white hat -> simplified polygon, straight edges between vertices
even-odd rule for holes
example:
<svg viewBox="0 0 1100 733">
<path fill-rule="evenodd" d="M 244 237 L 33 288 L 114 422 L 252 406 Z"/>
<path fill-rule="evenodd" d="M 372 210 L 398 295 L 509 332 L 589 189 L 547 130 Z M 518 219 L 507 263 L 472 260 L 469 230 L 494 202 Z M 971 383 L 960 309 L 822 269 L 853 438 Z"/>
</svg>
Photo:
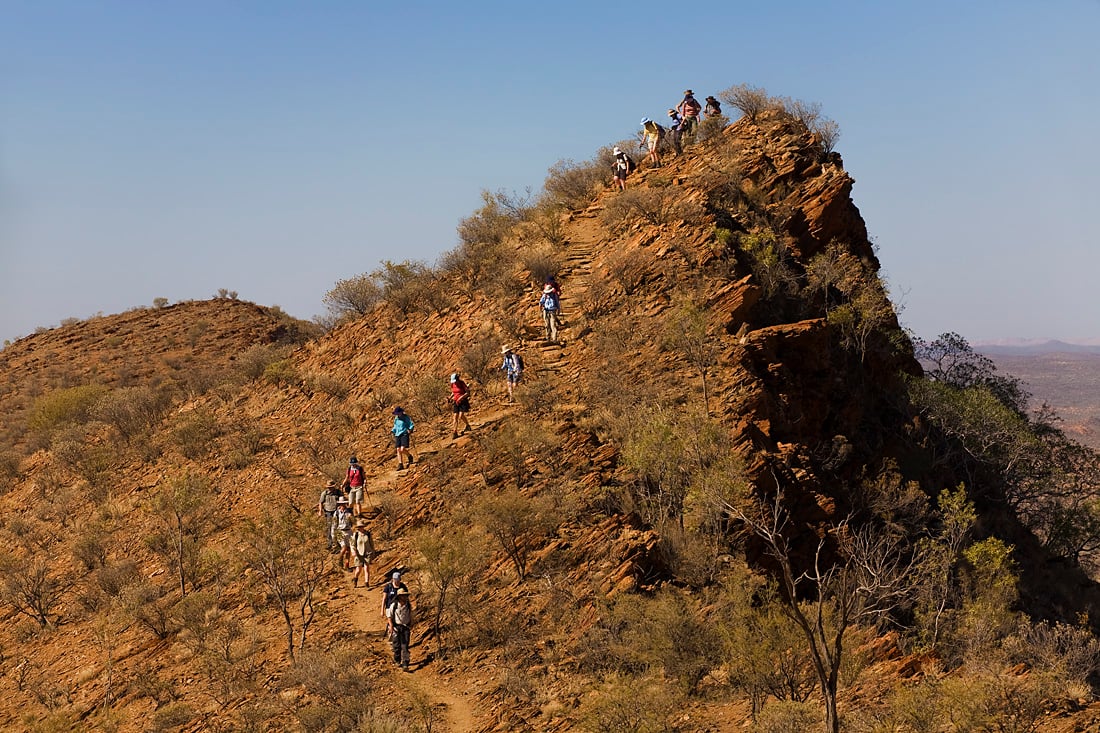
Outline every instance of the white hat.
<svg viewBox="0 0 1100 733">
<path fill-rule="evenodd" d="M 616 146 L 613 149 L 613 154 L 617 155 L 621 153 L 622 152 L 620 148 Z"/>
<path fill-rule="evenodd" d="M 554 287 L 550 284 L 546 284 L 544 287 L 543 293 L 550 293 L 554 291 Z"/>
<path fill-rule="evenodd" d="M 450 381 L 451 383 L 455 383 L 458 381 L 459 375 L 458 373 L 452 373 L 450 377 Z"/>
<path fill-rule="evenodd" d="M 512 347 L 506 345 L 501 347 L 501 352 L 502 354 L 506 354 L 512 351 Z"/>
</svg>

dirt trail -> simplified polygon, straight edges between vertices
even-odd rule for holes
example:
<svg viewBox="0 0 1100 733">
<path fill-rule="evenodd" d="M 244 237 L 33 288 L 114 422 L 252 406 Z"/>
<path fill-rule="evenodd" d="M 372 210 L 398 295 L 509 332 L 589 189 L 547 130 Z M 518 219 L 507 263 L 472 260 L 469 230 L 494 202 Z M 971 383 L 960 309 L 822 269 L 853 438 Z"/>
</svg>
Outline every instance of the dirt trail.
<svg viewBox="0 0 1100 733">
<path fill-rule="evenodd" d="M 390 645 L 383 637 L 386 621 L 380 616 L 381 584 L 373 582 L 369 589 L 350 589 L 352 600 L 349 617 L 360 630 L 367 631 L 372 642 L 367 653 L 380 665 L 389 669 L 396 683 L 410 692 L 416 715 L 424 725 L 430 723 L 430 728 L 445 733 L 473 733 L 479 729 L 469 694 L 451 689 L 453 682 L 439 675 L 433 667 L 426 643 L 418 639 L 418 632 L 427 628 L 423 622 L 418 630 L 415 626 L 411 653 L 411 672 L 406 673 L 393 664 Z"/>
</svg>

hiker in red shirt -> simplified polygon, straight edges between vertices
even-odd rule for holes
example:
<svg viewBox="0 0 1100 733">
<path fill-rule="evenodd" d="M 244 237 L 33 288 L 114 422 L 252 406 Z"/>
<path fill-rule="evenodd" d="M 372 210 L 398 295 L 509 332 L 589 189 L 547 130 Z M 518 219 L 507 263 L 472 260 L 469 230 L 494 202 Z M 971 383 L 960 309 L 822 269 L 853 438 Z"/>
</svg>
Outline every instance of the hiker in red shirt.
<svg viewBox="0 0 1100 733">
<path fill-rule="evenodd" d="M 460 420 L 464 425 L 463 433 L 472 429 L 465 414 L 470 410 L 469 397 L 470 393 L 469 389 L 458 373 L 453 373 L 450 378 L 452 408 L 453 412 L 452 439 L 456 438 L 460 435 L 458 428 Z"/>
<path fill-rule="evenodd" d="M 684 98 L 676 108 L 683 119 L 681 127 L 681 138 L 684 145 L 688 145 L 694 142 L 702 106 L 694 97 L 691 88 L 684 91 Z"/>
</svg>

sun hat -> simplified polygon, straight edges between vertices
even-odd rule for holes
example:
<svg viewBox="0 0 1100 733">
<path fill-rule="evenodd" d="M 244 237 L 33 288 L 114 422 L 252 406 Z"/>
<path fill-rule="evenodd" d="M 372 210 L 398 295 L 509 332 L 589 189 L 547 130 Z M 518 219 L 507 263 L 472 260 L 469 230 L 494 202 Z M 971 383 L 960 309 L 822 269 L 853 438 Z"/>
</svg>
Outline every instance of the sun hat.
<svg viewBox="0 0 1100 733">
<path fill-rule="evenodd" d="M 652 121 L 647 117 L 643 117 L 641 120 L 640 124 L 644 125 L 649 122 Z"/>
<path fill-rule="evenodd" d="M 501 347 L 501 352 L 502 354 L 506 354 L 512 351 L 512 347 L 506 345 Z"/>
<path fill-rule="evenodd" d="M 399 406 L 394 408 L 393 413 L 395 415 L 403 414 L 404 412 L 403 408 Z"/>
<path fill-rule="evenodd" d="M 349 502 L 347 498 L 342 497 L 337 500 L 337 504 L 345 504 L 343 505 L 349 504 Z"/>
<path fill-rule="evenodd" d="M 543 293 L 550 293 L 554 291 L 553 285 L 547 284 L 544 287 Z"/>
<path fill-rule="evenodd" d="M 356 455 L 349 458 L 349 464 L 356 464 L 358 463 Z"/>
<path fill-rule="evenodd" d="M 337 482 L 334 480 L 329 480 L 328 484 L 327 482 L 326 488 L 334 488 L 337 486 Z"/>
<path fill-rule="evenodd" d="M 365 529 L 369 526 L 366 521 L 362 519 L 356 521 L 355 526 L 356 529 Z"/>
<path fill-rule="evenodd" d="M 405 588 L 401 588 L 399 589 L 398 589 L 395 595 L 398 596 L 406 596 L 410 595 L 409 589 Z"/>
<path fill-rule="evenodd" d="M 667 114 L 670 116 L 674 116 L 677 113 L 675 109 L 669 109 Z"/>
<path fill-rule="evenodd" d="M 688 89 L 683 93 L 686 95 L 693 95 L 693 90 L 689 89 Z"/>
<path fill-rule="evenodd" d="M 620 148 L 616 146 L 614 147 L 613 148 L 613 154 L 617 155 L 621 153 L 622 152 Z"/>
<path fill-rule="evenodd" d="M 450 377 L 450 383 L 454 383 L 458 381 L 459 375 L 458 373 L 452 373 Z"/>
</svg>

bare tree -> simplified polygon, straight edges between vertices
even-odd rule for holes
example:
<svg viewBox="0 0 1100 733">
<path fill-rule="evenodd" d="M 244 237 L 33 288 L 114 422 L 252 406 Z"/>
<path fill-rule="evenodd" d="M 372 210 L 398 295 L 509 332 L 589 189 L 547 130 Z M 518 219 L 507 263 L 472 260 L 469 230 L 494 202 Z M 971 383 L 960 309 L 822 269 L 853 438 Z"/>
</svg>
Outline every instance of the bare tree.
<svg viewBox="0 0 1100 733">
<path fill-rule="evenodd" d="M 436 598 L 433 632 L 440 641 L 442 637 L 442 618 L 446 609 L 449 592 L 468 578 L 474 570 L 483 566 L 485 553 L 483 537 L 462 524 L 446 528 L 425 528 L 414 537 L 414 543 L 423 560 L 423 566 L 428 572 L 429 581 L 436 591 Z"/>
<path fill-rule="evenodd" d="M 151 549 L 164 557 L 178 578 L 181 595 L 186 595 L 188 583 L 196 587 L 201 571 L 203 546 L 208 534 L 214 527 L 216 516 L 213 491 L 208 479 L 199 475 L 188 473 L 173 480 L 156 495 L 153 502 L 153 510 L 162 523 L 162 529 L 151 536 L 148 543 Z"/>
<path fill-rule="evenodd" d="M 760 540 L 774 563 L 783 601 L 782 609 L 800 630 L 810 653 L 825 708 L 825 730 L 829 733 L 838 733 L 837 694 L 846 633 L 856 625 L 876 623 L 885 614 L 906 602 L 911 589 L 912 556 L 906 553 L 900 537 L 880 534 L 868 528 L 854 528 L 847 519 L 832 527 L 819 541 L 808 568 L 796 568 L 791 538 L 790 516 L 780 491 L 771 501 L 752 501 L 748 506 L 726 503 L 725 508 L 744 524 L 747 531 Z M 824 550 L 828 547 L 838 555 L 835 562 L 826 562 Z"/>
<path fill-rule="evenodd" d="M 64 596 L 72 586 L 73 581 L 65 575 L 53 572 L 49 561 L 41 557 L 7 561 L 0 568 L 0 574 L 2 599 L 17 612 L 33 619 L 44 627 L 49 625 L 57 620 L 57 608 Z"/>
<path fill-rule="evenodd" d="M 242 563 L 255 572 L 283 616 L 287 631 L 287 651 L 292 660 L 295 655 L 295 636 L 298 635 L 298 651 L 304 649 L 308 630 L 315 616 L 314 595 L 326 570 L 326 558 L 311 541 L 314 535 L 301 515 L 290 511 L 284 511 L 277 515 L 266 517 L 258 523 L 252 522 L 246 525 L 242 532 Z"/>
</svg>

